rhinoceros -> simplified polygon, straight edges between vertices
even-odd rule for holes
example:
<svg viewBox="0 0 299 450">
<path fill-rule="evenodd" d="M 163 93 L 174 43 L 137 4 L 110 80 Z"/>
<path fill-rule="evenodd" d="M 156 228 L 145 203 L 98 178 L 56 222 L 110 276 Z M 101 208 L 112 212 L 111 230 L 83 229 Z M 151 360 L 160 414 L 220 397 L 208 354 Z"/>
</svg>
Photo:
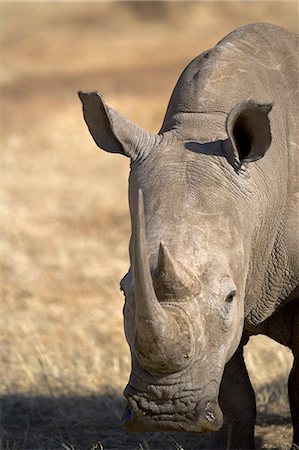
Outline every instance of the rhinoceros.
<svg viewBox="0 0 299 450">
<path fill-rule="evenodd" d="M 220 430 L 219 446 L 242 449 L 254 448 L 254 428 L 256 413 L 255 396 L 243 358 L 243 348 L 251 335 L 264 334 L 290 348 L 295 356 L 289 379 L 289 397 L 293 428 L 293 448 L 299 445 L 299 233 L 298 101 L 298 36 L 280 27 L 263 22 L 243 26 L 231 32 L 214 47 L 197 56 L 184 70 L 173 91 L 161 129 L 157 134 L 144 130 L 107 105 L 98 92 L 79 93 L 86 123 L 96 144 L 104 151 L 123 154 L 131 159 L 129 182 L 129 200 L 132 228 L 130 243 L 130 269 L 120 283 L 125 295 L 124 317 L 125 333 L 131 352 L 132 366 L 130 378 L 124 393 L 128 403 L 123 420 L 125 427 L 133 431 L 179 431 L 201 433 Z"/>
</svg>

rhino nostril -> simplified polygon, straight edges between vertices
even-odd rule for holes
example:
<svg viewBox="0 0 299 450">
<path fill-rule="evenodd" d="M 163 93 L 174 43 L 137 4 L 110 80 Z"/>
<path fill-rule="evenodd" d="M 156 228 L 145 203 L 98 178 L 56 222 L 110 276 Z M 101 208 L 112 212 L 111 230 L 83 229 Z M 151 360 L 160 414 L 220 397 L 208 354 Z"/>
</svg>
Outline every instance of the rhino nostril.
<svg viewBox="0 0 299 450">
<path fill-rule="evenodd" d="M 133 416 L 133 413 L 129 405 L 127 405 L 122 417 L 122 425 L 123 425 L 129 421 Z"/>
</svg>

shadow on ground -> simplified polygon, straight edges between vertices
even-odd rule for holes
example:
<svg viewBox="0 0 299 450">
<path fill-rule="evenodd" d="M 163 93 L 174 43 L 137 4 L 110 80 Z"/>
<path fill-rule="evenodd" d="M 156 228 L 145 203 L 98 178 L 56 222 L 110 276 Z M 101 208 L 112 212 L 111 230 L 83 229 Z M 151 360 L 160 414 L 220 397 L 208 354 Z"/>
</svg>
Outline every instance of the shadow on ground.
<svg viewBox="0 0 299 450">
<path fill-rule="evenodd" d="M 212 435 L 201 437 L 195 435 L 180 433 L 163 434 L 159 433 L 130 433 L 121 428 L 120 424 L 125 402 L 119 395 L 111 393 L 98 396 L 94 395 L 86 396 L 51 397 L 16 395 L 9 395 L 1 398 L 0 409 L 1 432 L 0 447 L 4 450 L 26 450 L 30 449 L 39 450 L 62 449 L 79 450 L 145 449 L 149 450 L 176 449 L 189 450 L 194 449 L 212 449 L 214 437 Z M 256 396 L 265 400 L 258 417 L 257 423 L 260 428 L 266 427 L 270 424 L 278 426 L 289 426 L 290 422 L 285 394 L 280 388 L 269 391 L 266 386 Z M 256 446 L 263 449 L 260 437 Z"/>
<path fill-rule="evenodd" d="M 103 448 L 108 450 L 135 449 L 148 449 L 152 450 L 163 449 L 198 449 L 211 448 L 211 437 L 199 438 L 195 435 L 184 434 L 138 433 L 129 433 L 121 427 L 121 418 L 126 402 L 119 396 L 112 393 L 98 396 L 77 396 L 55 398 L 38 396 L 11 395 L 1 398 L 1 420 L 2 446 L 4 450 L 60 449 L 64 448 L 86 450 Z"/>
</svg>

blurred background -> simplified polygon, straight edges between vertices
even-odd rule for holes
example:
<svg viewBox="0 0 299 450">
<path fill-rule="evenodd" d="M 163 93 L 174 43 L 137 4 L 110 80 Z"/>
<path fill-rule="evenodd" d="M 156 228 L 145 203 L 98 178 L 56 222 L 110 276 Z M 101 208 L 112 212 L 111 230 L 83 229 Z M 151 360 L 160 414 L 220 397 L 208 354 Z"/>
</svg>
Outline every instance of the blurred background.
<svg viewBox="0 0 299 450">
<path fill-rule="evenodd" d="M 84 124 L 77 90 L 99 90 L 110 105 L 152 132 L 158 130 L 174 85 L 183 68 L 202 51 L 212 46 L 235 27 L 254 21 L 272 22 L 296 32 L 298 24 L 298 2 L 265 2 L 83 2 L 0 2 L 1 30 L 1 112 L 2 214 L 0 352 L 0 448 L 5 449 L 161 449 L 195 449 L 210 448 L 210 438 L 158 433 L 130 434 L 120 428 L 123 404 L 122 393 L 130 371 L 130 356 L 124 337 L 122 321 L 123 298 L 119 290 L 119 281 L 128 269 L 128 243 L 130 231 L 127 197 L 128 160 L 118 155 L 110 155 L 100 151 L 93 142 Z M 288 350 L 264 338 L 252 338 L 246 353 L 251 378 L 256 389 L 259 411 L 256 431 L 259 449 L 287 449 L 291 438 L 286 382 L 292 359 Z"/>
</svg>

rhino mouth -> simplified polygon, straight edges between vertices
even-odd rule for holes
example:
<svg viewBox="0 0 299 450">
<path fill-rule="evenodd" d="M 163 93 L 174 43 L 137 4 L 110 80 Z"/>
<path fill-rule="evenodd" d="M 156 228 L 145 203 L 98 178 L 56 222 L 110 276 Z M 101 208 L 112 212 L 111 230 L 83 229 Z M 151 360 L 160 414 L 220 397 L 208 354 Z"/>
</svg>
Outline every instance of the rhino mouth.
<svg viewBox="0 0 299 450">
<path fill-rule="evenodd" d="M 191 396 L 180 398 L 174 398 L 164 401 L 157 399 L 146 398 L 144 395 L 136 394 L 132 396 L 125 395 L 127 399 L 128 403 L 123 415 L 122 421 L 122 425 L 130 431 L 138 432 L 157 431 L 175 431 L 201 433 L 213 432 L 219 430 L 223 423 L 222 413 L 217 401 L 211 401 L 206 398 L 197 401 Z"/>
</svg>

